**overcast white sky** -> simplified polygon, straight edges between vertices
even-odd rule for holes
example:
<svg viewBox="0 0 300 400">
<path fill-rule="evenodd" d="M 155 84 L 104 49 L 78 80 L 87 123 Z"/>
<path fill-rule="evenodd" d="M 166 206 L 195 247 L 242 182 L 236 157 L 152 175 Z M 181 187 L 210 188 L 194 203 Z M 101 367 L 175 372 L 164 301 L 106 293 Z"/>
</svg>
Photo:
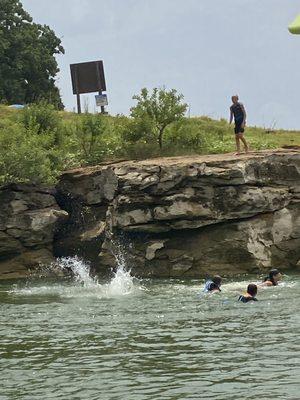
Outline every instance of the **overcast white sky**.
<svg viewBox="0 0 300 400">
<path fill-rule="evenodd" d="M 33 17 L 36 22 L 48 24 L 62 40 L 66 53 L 58 58 L 60 69 L 58 83 L 67 109 L 72 110 L 77 102 L 72 93 L 69 69 L 70 63 L 102 59 L 104 63 L 110 112 L 127 114 L 133 104 L 132 95 L 139 92 L 142 87 L 150 88 L 164 86 L 175 89 L 184 94 L 186 102 L 191 105 L 191 115 L 208 115 L 215 118 L 227 117 L 231 94 L 238 93 L 248 112 L 248 124 L 269 127 L 275 123 L 277 128 L 300 128 L 300 36 L 290 34 L 287 29 L 288 24 L 300 13 L 300 0 L 104 0 L 22 0 L 24 7 Z M 94 96 L 88 96 L 90 108 L 94 109 Z"/>
</svg>

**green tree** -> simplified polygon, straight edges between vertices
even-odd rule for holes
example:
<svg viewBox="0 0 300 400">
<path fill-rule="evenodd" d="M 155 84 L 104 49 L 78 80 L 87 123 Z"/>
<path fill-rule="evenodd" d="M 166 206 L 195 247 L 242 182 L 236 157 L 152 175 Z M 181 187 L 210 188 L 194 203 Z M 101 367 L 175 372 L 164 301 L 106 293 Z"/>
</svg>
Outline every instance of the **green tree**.
<svg viewBox="0 0 300 400">
<path fill-rule="evenodd" d="M 61 41 L 48 26 L 34 23 L 31 17 L 23 8 L 22 3 L 18 0 L 0 0 L 0 101 L 8 103 L 17 103 L 26 104 L 38 101 L 45 100 L 62 110 L 63 106 L 58 88 L 55 85 L 55 77 L 59 70 L 55 56 L 57 54 L 64 53 Z"/>
<path fill-rule="evenodd" d="M 135 107 L 131 108 L 131 116 L 141 124 L 142 130 L 151 130 L 151 132 L 155 137 L 161 150 L 162 147 L 163 137 L 166 127 L 182 118 L 187 109 L 187 104 L 182 103 L 183 95 L 178 93 L 174 88 L 168 91 L 164 88 L 160 89 L 154 88 L 151 94 L 145 87 L 141 91 L 140 95 L 133 96 L 133 99 L 138 101 Z"/>
</svg>

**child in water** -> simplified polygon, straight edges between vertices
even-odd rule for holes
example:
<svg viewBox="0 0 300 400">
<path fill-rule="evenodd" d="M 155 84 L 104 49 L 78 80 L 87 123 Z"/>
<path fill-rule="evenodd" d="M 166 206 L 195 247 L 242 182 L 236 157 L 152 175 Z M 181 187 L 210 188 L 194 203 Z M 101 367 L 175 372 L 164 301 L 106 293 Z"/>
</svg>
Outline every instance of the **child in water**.
<svg viewBox="0 0 300 400">
<path fill-rule="evenodd" d="M 260 285 L 261 286 L 277 286 L 279 281 L 281 280 L 282 276 L 278 269 L 274 269 L 270 270 L 269 274 Z"/>
<path fill-rule="evenodd" d="M 249 284 L 247 288 L 247 292 L 245 295 L 241 295 L 239 296 L 238 301 L 240 301 L 244 303 L 246 303 L 250 301 L 257 301 L 257 298 L 255 297 L 257 293 L 257 285 L 253 284 Z"/>
<path fill-rule="evenodd" d="M 215 275 L 212 279 L 207 280 L 205 284 L 204 289 L 203 291 L 207 293 L 210 292 L 212 293 L 217 292 L 221 292 L 221 290 L 220 288 L 222 279 L 221 278 L 219 275 Z"/>
</svg>

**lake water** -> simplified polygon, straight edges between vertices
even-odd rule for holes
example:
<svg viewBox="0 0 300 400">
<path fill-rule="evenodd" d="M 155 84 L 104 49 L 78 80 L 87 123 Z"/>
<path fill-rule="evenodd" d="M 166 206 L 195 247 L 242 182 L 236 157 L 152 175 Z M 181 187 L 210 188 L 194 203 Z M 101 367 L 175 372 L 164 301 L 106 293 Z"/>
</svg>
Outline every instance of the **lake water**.
<svg viewBox="0 0 300 400">
<path fill-rule="evenodd" d="M 80 260 L 70 259 L 62 263 L 70 265 L 75 274 L 73 279 L 68 278 L 6 282 L 0 282 L 0 352 L 1 358 L 0 399 L 40 400 L 45 399 L 84 400 L 109 399 L 113 400 L 202 399 L 231 400 L 247 398 L 255 399 L 300 399 L 300 315 L 299 311 L 300 287 L 300 277 L 290 274 L 279 287 L 261 289 L 258 294 L 259 302 L 246 304 L 237 302 L 237 298 L 249 282 L 255 281 L 258 277 L 248 277 L 235 282 L 231 280 L 225 281 L 221 294 L 198 296 L 202 286 L 202 281 L 160 280 L 136 280 L 121 268 L 109 283 L 97 282 L 89 277 L 88 269 Z"/>
</svg>

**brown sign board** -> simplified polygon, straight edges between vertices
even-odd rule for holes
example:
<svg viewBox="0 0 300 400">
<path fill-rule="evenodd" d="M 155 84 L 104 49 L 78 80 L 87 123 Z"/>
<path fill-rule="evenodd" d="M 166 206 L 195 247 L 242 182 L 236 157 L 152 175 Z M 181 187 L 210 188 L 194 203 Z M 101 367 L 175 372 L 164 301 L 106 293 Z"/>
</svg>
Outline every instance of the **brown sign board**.
<svg viewBox="0 0 300 400">
<path fill-rule="evenodd" d="M 73 94 L 79 94 L 95 92 L 106 91 L 106 87 L 105 78 L 104 74 L 103 61 L 94 61 L 92 62 L 87 62 L 74 64 L 70 64 L 73 91 Z"/>
</svg>

